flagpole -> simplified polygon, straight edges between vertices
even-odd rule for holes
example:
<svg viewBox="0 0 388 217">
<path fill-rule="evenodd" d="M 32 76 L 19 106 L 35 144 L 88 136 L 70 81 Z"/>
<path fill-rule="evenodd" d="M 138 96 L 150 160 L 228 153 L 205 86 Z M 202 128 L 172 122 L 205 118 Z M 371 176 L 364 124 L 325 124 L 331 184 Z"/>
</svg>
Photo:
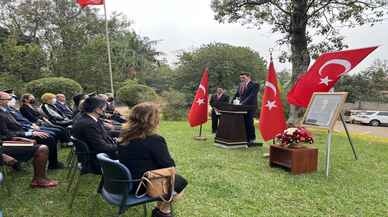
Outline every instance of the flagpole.
<svg viewBox="0 0 388 217">
<path fill-rule="evenodd" d="M 106 0 L 104 0 L 104 4 L 105 22 L 106 37 L 107 45 L 108 56 L 109 72 L 110 80 L 111 92 L 114 97 L 113 77 L 112 69 L 111 56 L 111 52 L 109 36 L 108 23 L 107 13 L 106 6 Z"/>
</svg>

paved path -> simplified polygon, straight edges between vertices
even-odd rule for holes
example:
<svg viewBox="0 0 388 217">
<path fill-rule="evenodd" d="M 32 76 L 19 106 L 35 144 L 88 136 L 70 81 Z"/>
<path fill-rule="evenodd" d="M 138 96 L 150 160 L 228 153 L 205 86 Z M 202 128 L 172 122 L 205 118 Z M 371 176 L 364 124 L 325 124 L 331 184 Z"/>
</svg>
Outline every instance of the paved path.
<svg viewBox="0 0 388 217">
<path fill-rule="evenodd" d="M 355 124 L 347 124 L 348 130 L 351 132 L 349 133 L 354 132 L 358 134 L 363 134 L 367 135 L 378 136 L 388 138 L 388 128 L 387 126 L 383 127 L 382 126 L 378 127 L 374 127 L 365 125 Z M 344 131 L 344 129 L 341 122 L 337 122 L 335 129 L 337 131 Z"/>
</svg>

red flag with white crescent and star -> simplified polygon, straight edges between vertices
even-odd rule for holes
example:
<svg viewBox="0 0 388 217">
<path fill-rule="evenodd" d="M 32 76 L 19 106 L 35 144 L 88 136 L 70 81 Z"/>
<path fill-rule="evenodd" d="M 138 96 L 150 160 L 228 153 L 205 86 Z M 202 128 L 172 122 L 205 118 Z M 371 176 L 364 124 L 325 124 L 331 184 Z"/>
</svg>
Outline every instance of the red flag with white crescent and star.
<svg viewBox="0 0 388 217">
<path fill-rule="evenodd" d="M 283 132 L 287 127 L 286 121 L 284 113 L 284 109 L 280 98 L 280 94 L 277 81 L 276 74 L 273 63 L 271 58 L 271 60 L 268 71 L 267 79 L 265 83 L 263 98 L 262 99 L 262 103 L 260 115 L 259 130 L 260 128 L 261 135 L 264 141 L 267 141 L 274 138 L 277 134 Z"/>
<path fill-rule="evenodd" d="M 196 92 L 195 97 L 190 110 L 188 114 L 188 123 L 189 121 L 191 127 L 194 127 L 202 124 L 207 122 L 208 118 L 208 68 L 205 68 L 202 77 L 200 84 Z"/>
<path fill-rule="evenodd" d="M 330 52 L 322 54 L 309 69 L 305 74 L 301 75 L 289 92 L 287 97 L 289 103 L 295 105 L 303 107 L 307 107 L 314 92 L 327 92 L 334 86 L 336 82 L 342 75 L 347 73 L 355 67 L 366 57 L 378 47 L 371 47 L 358 49 Z"/>
<path fill-rule="evenodd" d="M 102 5 L 104 4 L 104 0 L 77 0 L 77 3 L 81 6 L 79 7 L 83 8 L 89 5 Z"/>
</svg>

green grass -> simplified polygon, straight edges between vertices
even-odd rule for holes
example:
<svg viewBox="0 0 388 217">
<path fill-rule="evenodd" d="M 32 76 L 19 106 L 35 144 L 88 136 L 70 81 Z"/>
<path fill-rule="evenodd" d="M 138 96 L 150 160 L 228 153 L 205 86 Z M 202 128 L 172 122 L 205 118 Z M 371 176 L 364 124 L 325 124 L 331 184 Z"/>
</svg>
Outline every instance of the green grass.
<svg viewBox="0 0 388 217">
<path fill-rule="evenodd" d="M 360 160 L 355 161 L 346 137 L 342 133 L 334 135 L 332 150 L 331 171 L 328 179 L 324 174 L 326 134 L 322 131 L 314 131 L 316 141 L 315 146 L 319 147 L 319 167 L 316 173 L 305 175 L 295 176 L 284 170 L 268 167 L 268 159 L 262 157 L 263 153 L 268 152 L 268 147 L 233 150 L 227 150 L 214 147 L 208 124 L 204 129 L 208 137 L 208 141 L 196 141 L 191 138 L 199 131 L 189 128 L 187 122 L 163 122 L 160 128 L 161 134 L 166 138 L 171 152 L 177 164 L 179 173 L 186 177 L 189 182 L 184 199 L 178 202 L 175 206 L 176 216 L 185 217 L 222 217 L 285 216 L 306 217 L 325 216 L 367 217 L 388 216 L 388 140 L 381 138 L 354 136 L 354 141 Z M 83 177 L 79 195 L 76 199 L 72 210 L 67 209 L 68 194 L 66 190 L 65 171 L 51 172 L 50 177 L 61 181 L 60 187 L 53 189 L 31 189 L 29 185 L 31 177 L 31 169 L 27 167 L 27 172 L 17 173 L 15 178 L 12 196 L 8 198 L 4 190 L 0 190 L 0 206 L 5 213 L 5 217 L 19 217 L 88 216 L 98 181 L 96 177 L 87 175 Z M 97 197 L 98 205 L 94 216 L 111 216 L 117 210 L 103 202 L 101 198 Z M 130 208 L 124 216 L 142 216 L 142 208 Z M 62 149 L 61 157 L 65 158 L 69 149 Z"/>
</svg>

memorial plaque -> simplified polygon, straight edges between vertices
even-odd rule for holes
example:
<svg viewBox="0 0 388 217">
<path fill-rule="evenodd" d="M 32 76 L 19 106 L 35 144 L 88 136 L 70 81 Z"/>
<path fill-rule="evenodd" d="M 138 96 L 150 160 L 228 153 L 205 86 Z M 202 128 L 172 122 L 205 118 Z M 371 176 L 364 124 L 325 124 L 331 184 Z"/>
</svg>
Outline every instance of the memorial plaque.
<svg viewBox="0 0 388 217">
<path fill-rule="evenodd" d="M 339 116 L 340 111 L 341 111 L 346 99 L 348 92 L 343 92 L 329 93 L 325 92 L 323 93 L 317 92 L 313 94 L 308 107 L 305 113 L 302 124 L 308 126 L 312 126 L 329 129 L 333 128 L 335 123 Z"/>
</svg>

